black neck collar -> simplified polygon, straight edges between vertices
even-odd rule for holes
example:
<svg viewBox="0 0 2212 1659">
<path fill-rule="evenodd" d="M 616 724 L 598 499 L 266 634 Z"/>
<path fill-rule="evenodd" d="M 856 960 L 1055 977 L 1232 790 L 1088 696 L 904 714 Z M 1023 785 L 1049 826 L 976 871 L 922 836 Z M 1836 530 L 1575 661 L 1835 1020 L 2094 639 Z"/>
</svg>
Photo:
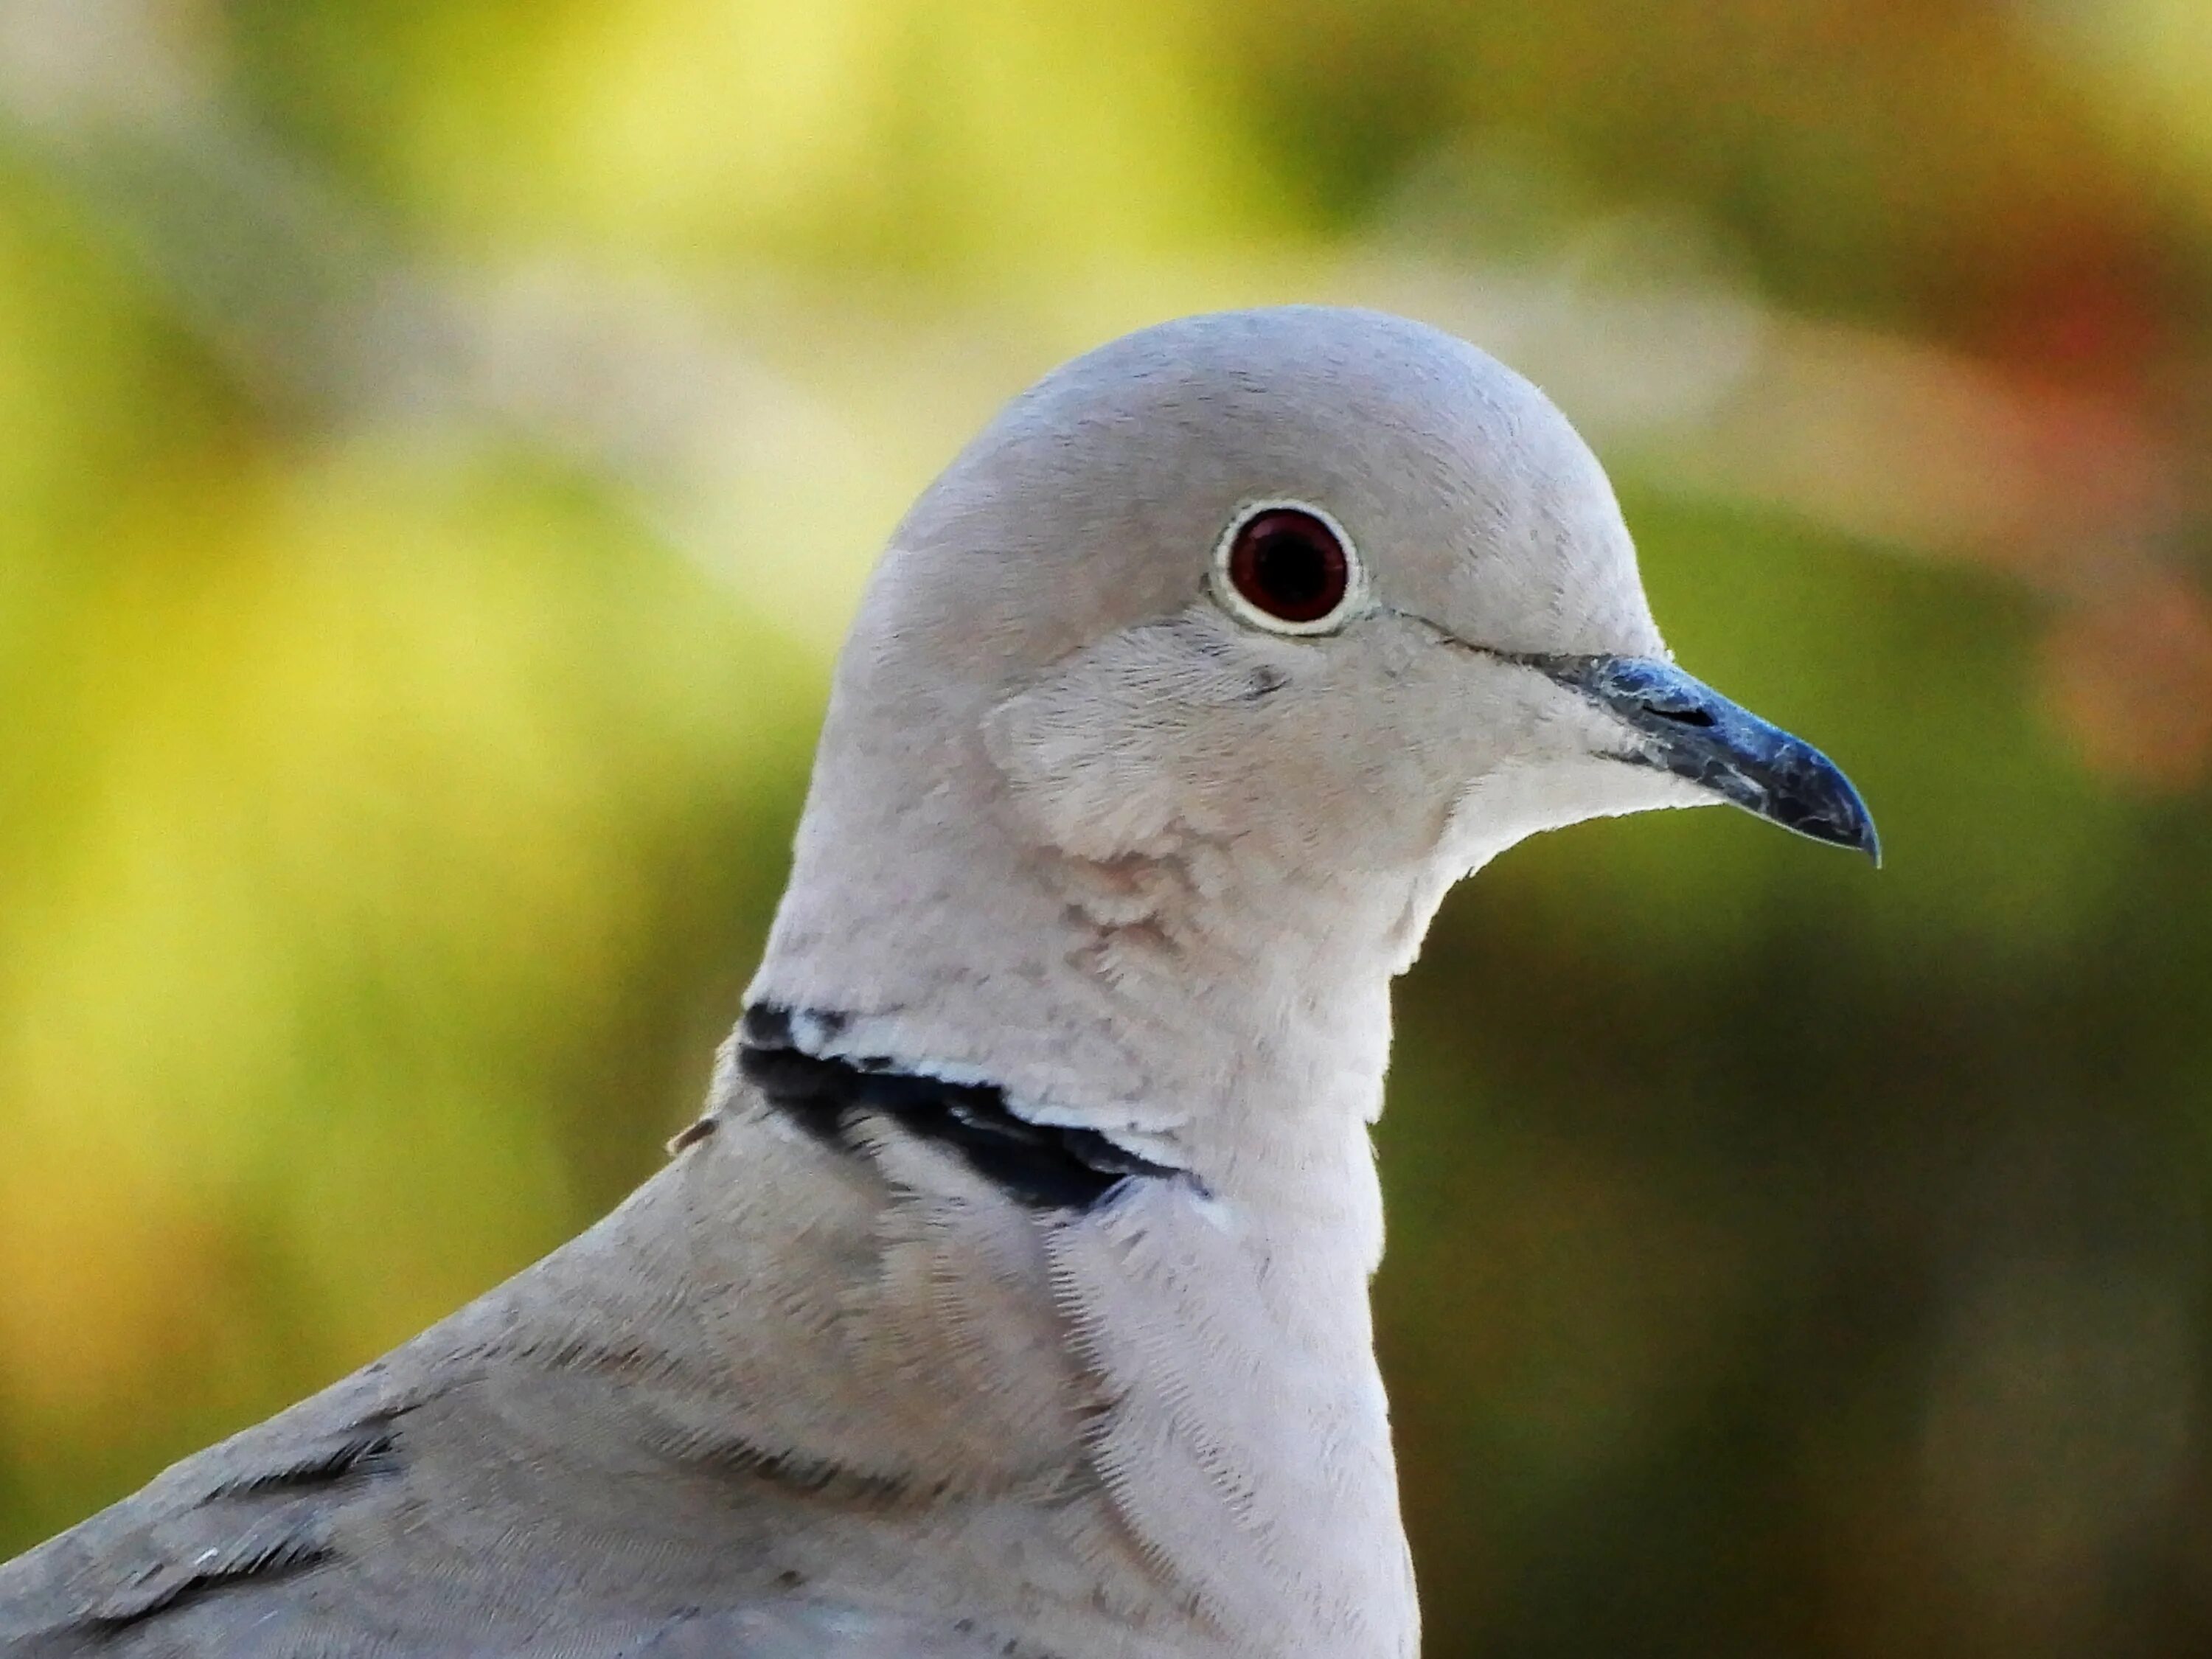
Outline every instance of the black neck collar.
<svg viewBox="0 0 2212 1659">
<path fill-rule="evenodd" d="M 824 1145 L 856 1156 L 864 1151 L 848 1133 L 856 1117 L 869 1113 L 888 1119 L 907 1132 L 956 1152 L 975 1171 L 1027 1207 L 1088 1210 L 1133 1180 L 1169 1178 L 1182 1172 L 1132 1153 L 1095 1130 L 1033 1123 L 1016 1114 L 998 1086 L 949 1082 L 879 1058 L 823 1057 L 806 1051 L 794 1036 L 794 1027 L 836 1032 L 845 1022 L 839 1015 L 759 1004 L 746 1009 L 738 1029 L 738 1069 L 769 1104 Z"/>
</svg>

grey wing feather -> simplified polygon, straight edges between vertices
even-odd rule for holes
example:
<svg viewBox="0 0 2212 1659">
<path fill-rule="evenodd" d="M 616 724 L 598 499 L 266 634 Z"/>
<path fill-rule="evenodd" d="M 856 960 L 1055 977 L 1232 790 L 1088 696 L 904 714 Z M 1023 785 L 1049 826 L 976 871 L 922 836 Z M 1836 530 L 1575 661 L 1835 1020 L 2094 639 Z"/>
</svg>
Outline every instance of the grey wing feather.
<svg viewBox="0 0 2212 1659">
<path fill-rule="evenodd" d="M 454 1401 L 478 1390 L 476 1379 L 418 1401 L 379 1401 L 358 1379 L 179 1466 L 154 1486 L 0 1571 L 0 1654 L 13 1659 L 349 1659 L 404 1655 L 412 1659 L 981 1659 L 1004 1645 L 959 1629 L 815 1598 L 729 1563 L 726 1582 L 747 1603 L 702 1605 L 715 1590 L 673 1562 L 665 1592 L 578 1597 L 577 1580 L 592 1576 L 571 1549 L 527 1549 L 524 1505 L 502 1548 L 501 1524 L 479 1514 L 456 1520 L 413 1483 L 435 1478 L 435 1448 L 416 1463 L 410 1425 L 422 1423 L 434 1440 Z"/>
<path fill-rule="evenodd" d="M 1006 1491 L 996 1460 L 1030 1461 L 1061 1439 L 1057 1407 L 1015 1414 L 1026 1435 L 979 1417 L 972 1392 L 905 1397 L 909 1414 L 887 1419 L 881 1401 L 902 1397 L 868 1368 L 915 1363 L 910 1340 L 889 1329 L 860 1349 L 806 1349 L 874 1328 L 864 1295 L 911 1307 L 904 1262 L 924 1285 L 943 1282 L 927 1249 L 901 1242 L 876 1185 L 815 1182 L 801 1188 L 809 1225 L 793 1229 L 791 1209 L 733 1200 L 727 1130 L 686 1153 L 592 1232 L 413 1342 L 309 1401 L 174 1467 L 143 1490 L 0 1570 L 0 1654 L 6 1659 L 437 1659 L 713 1654 L 733 1659 L 970 1659 L 1034 1652 L 973 1625 L 924 1583 L 884 1586 L 919 1562 L 908 1541 L 942 1532 L 947 1492 L 993 1560 L 1033 1528 L 982 1491 Z M 742 1154 L 757 1176 L 795 1159 L 785 1193 L 822 1154 L 755 1141 Z M 905 1542 L 880 1554 L 885 1528 Z"/>
</svg>

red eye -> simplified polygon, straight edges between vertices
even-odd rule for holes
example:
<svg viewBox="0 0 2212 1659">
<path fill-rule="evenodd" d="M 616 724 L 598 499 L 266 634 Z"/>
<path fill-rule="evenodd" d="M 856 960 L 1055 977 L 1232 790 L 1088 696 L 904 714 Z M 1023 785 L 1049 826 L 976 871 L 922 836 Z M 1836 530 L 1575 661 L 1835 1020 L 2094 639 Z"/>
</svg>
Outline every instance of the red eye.
<svg viewBox="0 0 2212 1659">
<path fill-rule="evenodd" d="M 1353 565 L 1343 540 L 1333 526 L 1314 514 L 1287 506 L 1259 510 L 1235 528 L 1222 568 L 1236 594 L 1266 620 L 1306 630 L 1333 617 L 1345 602 L 1352 582 Z"/>
</svg>

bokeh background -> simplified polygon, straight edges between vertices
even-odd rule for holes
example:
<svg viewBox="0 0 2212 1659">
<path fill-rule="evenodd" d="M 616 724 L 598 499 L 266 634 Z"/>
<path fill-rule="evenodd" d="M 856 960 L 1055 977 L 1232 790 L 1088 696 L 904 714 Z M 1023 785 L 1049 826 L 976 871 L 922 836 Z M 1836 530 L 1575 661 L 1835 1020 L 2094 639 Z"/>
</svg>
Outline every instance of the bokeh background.
<svg viewBox="0 0 2212 1659">
<path fill-rule="evenodd" d="M 1518 849 L 1455 898 L 1401 1000 L 1403 1042 L 1381 1142 L 1395 1235 L 1378 1293 L 1433 1656 L 2142 1656 L 2211 1646 L 2212 614 L 2212 9 L 2201 0 L 0 0 L 0 1554 L 397 1341 L 573 1231 L 649 1170 L 699 1095 L 778 890 L 831 654 L 869 557 L 903 505 L 1000 400 L 1064 355 L 1165 314 L 1290 297 L 1377 303 L 1456 329 L 1544 383 L 1609 460 L 1684 662 L 1840 757 L 1878 809 L 1884 872 L 1720 811 L 1589 826 Z"/>
</svg>

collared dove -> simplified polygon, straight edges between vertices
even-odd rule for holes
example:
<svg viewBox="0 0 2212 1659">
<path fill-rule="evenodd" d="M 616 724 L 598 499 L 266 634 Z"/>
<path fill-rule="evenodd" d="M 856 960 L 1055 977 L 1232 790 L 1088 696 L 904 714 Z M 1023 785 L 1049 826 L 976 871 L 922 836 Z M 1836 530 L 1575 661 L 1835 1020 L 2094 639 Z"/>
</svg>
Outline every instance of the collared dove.
<svg viewBox="0 0 2212 1659">
<path fill-rule="evenodd" d="M 1631 541 L 1599 463 L 1538 390 L 1467 343 L 1377 313 L 1293 307 L 1188 319 L 1126 337 L 1064 367 L 1017 398 L 935 483 L 893 534 L 839 664 L 788 890 L 705 1109 L 661 1171 L 592 1231 L 409 1344 L 0 1570 L 0 1650 L 11 1656 L 745 1656 L 749 1659 L 1379 1659 L 1416 1652 L 1417 1611 L 1367 1300 L 1382 1234 L 1371 1143 L 1389 1043 L 1389 993 L 1450 884 L 1529 833 L 1591 817 L 1724 799 L 1813 837 L 1875 852 L 1870 819 L 1831 762 L 1672 667 L 1641 589 Z"/>
</svg>

